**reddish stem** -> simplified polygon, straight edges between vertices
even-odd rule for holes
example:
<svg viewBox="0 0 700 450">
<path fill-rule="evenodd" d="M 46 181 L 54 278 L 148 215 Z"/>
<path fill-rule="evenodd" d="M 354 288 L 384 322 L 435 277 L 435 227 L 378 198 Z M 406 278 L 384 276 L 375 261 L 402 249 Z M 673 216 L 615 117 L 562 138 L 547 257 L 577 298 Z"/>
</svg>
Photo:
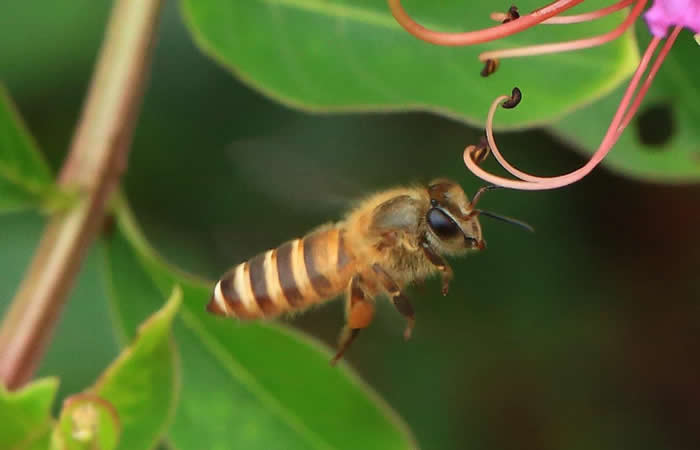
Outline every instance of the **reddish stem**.
<svg viewBox="0 0 700 450">
<path fill-rule="evenodd" d="M 86 102 L 69 153 L 58 180 L 59 185 L 79 190 L 82 195 L 71 209 L 54 214 L 50 219 L 25 277 L 3 321 L 0 331 L 0 381 L 11 389 L 19 388 L 30 379 L 42 356 L 80 266 L 86 250 L 98 232 L 109 197 L 114 190 L 125 167 L 133 128 L 140 103 L 157 22 L 162 4 L 162 0 L 117 0 L 114 5 L 105 39 Z"/>
</svg>

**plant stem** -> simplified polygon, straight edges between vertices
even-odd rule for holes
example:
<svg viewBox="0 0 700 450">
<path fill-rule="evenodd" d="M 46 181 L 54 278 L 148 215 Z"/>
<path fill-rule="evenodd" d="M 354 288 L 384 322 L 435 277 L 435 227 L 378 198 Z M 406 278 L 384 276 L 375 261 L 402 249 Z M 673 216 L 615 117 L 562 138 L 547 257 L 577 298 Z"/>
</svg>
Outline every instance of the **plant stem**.
<svg viewBox="0 0 700 450">
<path fill-rule="evenodd" d="M 0 379 L 10 390 L 20 387 L 30 379 L 42 356 L 80 266 L 85 252 L 97 234 L 103 219 L 107 201 L 114 191 L 125 168 L 133 130 L 142 96 L 162 0 L 116 0 L 112 13 L 86 102 L 67 157 L 58 179 L 59 186 L 80 191 L 80 200 L 67 211 L 55 213 L 50 218 L 27 273 L 0 328 Z"/>
</svg>

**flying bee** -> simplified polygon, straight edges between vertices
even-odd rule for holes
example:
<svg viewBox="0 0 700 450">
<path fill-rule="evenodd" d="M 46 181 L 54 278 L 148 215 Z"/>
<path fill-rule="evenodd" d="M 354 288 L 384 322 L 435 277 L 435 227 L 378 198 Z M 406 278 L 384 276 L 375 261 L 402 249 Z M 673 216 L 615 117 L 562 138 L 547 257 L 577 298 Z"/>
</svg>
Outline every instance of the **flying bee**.
<svg viewBox="0 0 700 450">
<path fill-rule="evenodd" d="M 401 290 L 413 281 L 422 280 L 435 273 L 441 273 L 443 295 L 447 295 L 453 272 L 442 255 L 456 256 L 486 248 L 478 216 L 484 215 L 531 229 L 528 225 L 513 219 L 476 209 L 476 204 L 483 193 L 495 186 L 487 186 L 478 190 L 471 201 L 457 183 L 446 179 L 438 179 L 425 186 L 392 189 L 372 195 L 361 203 L 339 222 L 322 226 L 301 238 L 290 241 L 238 265 L 226 272 L 216 284 L 207 309 L 210 313 L 246 320 L 274 317 L 286 312 L 297 311 L 346 293 L 346 323 L 341 333 L 337 352 L 331 362 L 335 365 L 361 330 L 371 323 L 375 310 L 375 297 L 385 293 L 407 322 L 403 337 L 410 338 L 415 322 L 414 309 Z"/>
</svg>

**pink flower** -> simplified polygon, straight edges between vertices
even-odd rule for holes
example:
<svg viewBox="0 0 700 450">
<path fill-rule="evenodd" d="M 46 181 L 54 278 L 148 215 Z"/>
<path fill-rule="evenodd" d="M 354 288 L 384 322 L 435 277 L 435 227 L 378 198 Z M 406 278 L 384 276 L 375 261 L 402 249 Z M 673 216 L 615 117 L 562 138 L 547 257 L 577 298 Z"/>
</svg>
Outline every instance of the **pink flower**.
<svg viewBox="0 0 700 450">
<path fill-rule="evenodd" d="M 539 190 L 559 188 L 580 180 L 594 169 L 612 148 L 634 116 L 662 63 L 682 29 L 686 28 L 700 34 L 700 0 L 654 0 L 654 4 L 644 15 L 653 37 L 645 51 L 604 137 L 598 149 L 584 166 L 568 174 L 554 177 L 539 177 L 520 171 L 507 162 L 498 149 L 493 134 L 493 118 L 498 107 L 513 108 L 519 103 L 522 93 L 515 87 L 511 96 L 500 96 L 492 104 L 487 117 L 486 130 L 487 142 L 478 146 L 470 145 L 464 151 L 464 162 L 475 175 L 495 185 L 524 190 Z M 446 33 L 427 29 L 414 21 L 401 6 L 400 0 L 387 0 L 395 18 L 408 32 L 421 39 L 437 45 L 454 46 L 472 45 L 496 40 L 542 24 L 567 24 L 591 21 L 629 7 L 628 15 L 615 29 L 598 36 L 565 42 L 543 44 L 527 47 L 484 52 L 479 57 L 485 65 L 481 75 L 488 76 L 495 73 L 501 59 L 578 50 L 602 45 L 619 37 L 636 22 L 644 10 L 647 0 L 619 0 L 602 9 L 578 15 L 561 15 L 566 11 L 579 4 L 585 0 L 558 0 L 522 16 L 516 7 L 512 7 L 505 13 L 493 13 L 490 18 L 503 22 L 496 26 L 480 30 L 461 33 Z M 489 151 L 515 179 L 505 178 L 486 172 L 479 165 Z M 664 44 L 655 56 L 656 50 L 665 38 Z M 667 38 L 668 27 L 673 28 Z"/>
<path fill-rule="evenodd" d="M 659 37 L 666 37 L 668 27 L 679 26 L 690 29 L 695 33 L 700 33 L 700 0 L 655 0 L 653 5 L 644 15 L 652 35 Z"/>
</svg>

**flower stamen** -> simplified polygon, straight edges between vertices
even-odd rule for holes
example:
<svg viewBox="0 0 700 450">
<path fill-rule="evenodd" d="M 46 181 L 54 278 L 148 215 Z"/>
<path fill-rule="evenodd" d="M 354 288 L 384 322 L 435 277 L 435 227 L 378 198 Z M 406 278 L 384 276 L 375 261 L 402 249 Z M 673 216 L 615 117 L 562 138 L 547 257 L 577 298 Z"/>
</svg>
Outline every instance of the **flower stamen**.
<svg viewBox="0 0 700 450">
<path fill-rule="evenodd" d="M 505 16 L 501 22 L 502 23 L 504 24 L 517 19 L 520 18 L 519 9 L 515 6 L 511 6 Z"/>
<path fill-rule="evenodd" d="M 542 190 L 559 188 L 578 181 L 592 171 L 607 154 L 619 138 L 624 128 L 629 122 L 634 112 L 641 102 L 646 91 L 643 85 L 633 103 L 630 107 L 630 102 L 661 40 L 659 37 L 654 37 L 645 51 L 610 125 L 599 147 L 588 162 L 580 168 L 564 175 L 552 177 L 537 177 L 521 171 L 507 162 L 500 152 L 493 136 L 493 121 L 496 109 L 500 106 L 502 101 L 512 99 L 507 96 L 499 96 L 492 104 L 487 118 L 486 133 L 490 151 L 505 170 L 519 179 L 515 180 L 502 177 L 488 173 L 473 161 L 473 155 L 476 150 L 475 146 L 471 145 L 466 148 L 463 156 L 466 165 L 473 173 L 487 182 L 504 187 L 523 190 Z M 656 71 L 667 54 L 680 29 L 676 27 L 657 57 L 644 84 L 650 83 Z"/>
<path fill-rule="evenodd" d="M 478 146 L 473 146 L 474 148 L 471 153 L 471 157 L 476 164 L 479 165 L 484 161 L 490 152 L 490 148 L 489 147 L 488 142 L 485 136 L 481 136 L 480 143 Z"/>
<path fill-rule="evenodd" d="M 546 54 L 556 53 L 577 50 L 599 46 L 616 39 L 622 35 L 630 26 L 632 26 L 644 9 L 647 0 L 634 0 L 637 2 L 623 22 L 614 29 L 608 32 L 595 37 L 564 42 L 515 48 L 485 52 L 479 55 L 479 59 L 482 61 Z"/>
<path fill-rule="evenodd" d="M 511 96 L 506 99 L 501 105 L 505 109 L 512 109 L 516 107 L 521 102 L 522 98 L 522 92 L 518 87 L 514 87 L 512 90 Z"/>
<path fill-rule="evenodd" d="M 494 73 L 495 73 L 499 66 L 499 60 L 493 59 L 488 59 L 484 61 L 484 66 L 480 74 L 483 77 L 487 77 Z"/>
<path fill-rule="evenodd" d="M 627 111 L 618 129 L 618 133 L 621 133 L 629 124 L 636 113 L 644 97 L 651 85 L 666 56 L 667 56 L 677 37 L 683 28 L 680 26 L 675 26 L 670 35 L 667 39 L 659 54 L 651 67 L 649 72 L 634 101 Z"/>
<path fill-rule="evenodd" d="M 638 110 L 658 71 L 683 27 L 691 29 L 700 44 L 700 0 L 653 0 L 653 5 L 644 16 L 653 37 L 644 53 L 609 126 L 598 148 L 583 166 L 565 175 L 549 177 L 539 177 L 525 173 L 508 163 L 499 151 L 493 135 L 493 124 L 496 109 L 500 106 L 508 109 L 516 107 L 522 99 L 522 93 L 516 87 L 510 96 L 500 96 L 494 100 L 489 110 L 486 126 L 486 141 L 477 146 L 471 145 L 465 149 L 463 157 L 466 165 L 473 173 L 488 182 L 503 187 L 525 190 L 539 190 L 559 188 L 578 181 L 592 171 L 613 147 Z M 402 7 L 401 0 L 387 0 L 393 14 L 398 23 L 412 35 L 429 43 L 445 46 L 467 46 L 497 40 L 520 32 L 540 24 L 570 24 L 591 21 L 608 16 L 625 8 L 631 7 L 623 21 L 612 30 L 593 37 L 562 42 L 483 52 L 478 58 L 485 63 L 481 76 L 488 76 L 496 71 L 501 59 L 572 51 L 600 46 L 618 38 L 632 27 L 646 6 L 648 0 L 618 0 L 606 7 L 586 13 L 565 16 L 561 14 L 579 4 L 584 0 L 558 0 L 521 17 L 517 7 L 511 6 L 506 13 L 491 13 L 491 19 L 503 22 L 499 25 L 475 31 L 452 33 L 427 29 L 413 20 Z M 518 179 L 510 179 L 491 174 L 479 167 L 489 153 L 493 154 L 502 167 Z M 662 39 L 667 39 L 656 57 L 656 51 Z M 667 28 L 674 26 L 673 30 L 667 38 Z M 639 83 L 649 68 L 643 84 Z"/>
<path fill-rule="evenodd" d="M 580 23 L 599 19 L 607 16 L 621 10 L 638 0 L 624 0 L 609 6 L 592 12 L 575 15 L 553 17 L 542 23 L 545 24 L 569 24 Z"/>
<path fill-rule="evenodd" d="M 387 0 L 393 15 L 402 27 L 411 34 L 420 39 L 433 44 L 447 46 L 461 46 L 477 44 L 492 41 L 512 35 L 536 25 L 573 7 L 583 2 L 585 0 L 558 0 L 544 7 L 503 24 L 475 31 L 457 33 L 443 32 L 427 29 L 413 20 L 403 8 L 400 0 Z"/>
</svg>

